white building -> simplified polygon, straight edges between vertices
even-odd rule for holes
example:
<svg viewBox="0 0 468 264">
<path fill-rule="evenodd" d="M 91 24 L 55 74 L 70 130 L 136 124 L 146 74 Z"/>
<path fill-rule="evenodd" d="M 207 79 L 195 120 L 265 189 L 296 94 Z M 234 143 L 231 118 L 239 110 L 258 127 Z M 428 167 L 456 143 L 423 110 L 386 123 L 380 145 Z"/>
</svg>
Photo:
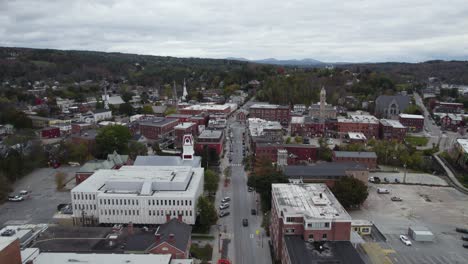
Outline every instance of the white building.
<svg viewBox="0 0 468 264">
<path fill-rule="evenodd" d="M 99 109 L 101 110 L 96 110 L 93 112 L 94 122 L 97 123 L 104 120 L 108 120 L 112 118 L 112 112 L 111 110 L 103 109 Z"/>
<path fill-rule="evenodd" d="M 71 197 L 73 209 L 73 215 L 76 224 L 83 220 L 93 223 L 127 223 L 131 222 L 137 224 L 162 224 L 173 218 L 177 218 L 187 224 L 195 224 L 197 199 L 203 194 L 204 176 L 204 169 L 187 166 L 125 166 L 117 170 L 99 170 L 71 191 Z"/>
</svg>

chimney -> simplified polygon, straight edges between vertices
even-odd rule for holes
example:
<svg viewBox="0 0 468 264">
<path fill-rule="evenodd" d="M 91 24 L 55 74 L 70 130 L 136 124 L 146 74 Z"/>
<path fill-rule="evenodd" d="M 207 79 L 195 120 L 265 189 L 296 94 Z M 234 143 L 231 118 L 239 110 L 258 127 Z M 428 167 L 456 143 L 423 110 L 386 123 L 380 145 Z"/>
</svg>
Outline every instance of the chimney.
<svg viewBox="0 0 468 264">
<path fill-rule="evenodd" d="M 158 243 L 160 242 L 161 238 L 161 234 L 156 233 L 155 236 L 155 242 Z"/>
<path fill-rule="evenodd" d="M 170 235 L 169 233 L 169 242 L 170 244 L 174 244 L 175 242 L 175 236 L 172 232 Z"/>
<path fill-rule="evenodd" d="M 134 230 L 133 223 L 131 222 L 129 222 L 128 227 L 128 233 L 132 235 L 134 234 Z"/>
<path fill-rule="evenodd" d="M 322 193 L 320 193 L 320 197 L 322 200 L 323 196 L 322 198 Z"/>
</svg>

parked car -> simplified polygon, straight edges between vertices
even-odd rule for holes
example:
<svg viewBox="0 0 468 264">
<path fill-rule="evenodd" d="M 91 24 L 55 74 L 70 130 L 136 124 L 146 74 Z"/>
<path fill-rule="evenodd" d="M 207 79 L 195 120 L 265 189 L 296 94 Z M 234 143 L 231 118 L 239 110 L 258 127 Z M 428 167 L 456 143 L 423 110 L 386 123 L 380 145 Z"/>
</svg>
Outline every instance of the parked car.
<svg viewBox="0 0 468 264">
<path fill-rule="evenodd" d="M 464 243 L 463 246 L 464 248 L 468 248 L 468 243 Z"/>
<path fill-rule="evenodd" d="M 411 246 L 412 244 L 410 240 L 404 235 L 400 235 L 400 240 L 407 246 Z"/>
<path fill-rule="evenodd" d="M 226 203 L 230 201 L 231 200 L 230 197 L 224 197 L 221 201 L 221 203 Z"/>
<path fill-rule="evenodd" d="M 224 203 L 220 205 L 219 209 L 222 210 L 229 208 L 230 204 L 229 206 L 229 203 Z"/>
<path fill-rule="evenodd" d="M 245 219 L 245 217 L 242 221 L 243 226 L 246 226 L 244 227 L 248 226 L 248 219 Z"/>
<path fill-rule="evenodd" d="M 222 217 L 220 218 L 230 215 L 230 212 L 228 211 L 222 211 L 219 213 L 219 217 Z"/>
<path fill-rule="evenodd" d="M 465 235 L 460 238 L 464 241 L 468 241 L 468 236 Z"/>
<path fill-rule="evenodd" d="M 19 193 L 19 195 L 23 197 L 28 196 L 29 196 L 29 191 L 25 190 L 21 190 Z"/>
<path fill-rule="evenodd" d="M 399 197 L 393 196 L 395 197 L 391 197 L 391 201 L 401 201 L 403 200 Z"/>
<path fill-rule="evenodd" d="M 377 191 L 377 193 L 382 194 L 389 194 L 389 190 L 384 188 L 378 188 Z"/>
<path fill-rule="evenodd" d="M 15 196 L 8 196 L 8 201 L 17 202 L 23 201 L 25 199 L 22 197 L 17 195 Z"/>
<path fill-rule="evenodd" d="M 468 229 L 464 228 L 456 228 L 456 232 L 458 232 L 468 234 Z"/>
<path fill-rule="evenodd" d="M 256 215 L 257 213 L 256 209 L 251 209 L 251 213 L 252 215 Z"/>
<path fill-rule="evenodd" d="M 384 176 L 384 181 L 385 183 L 389 183 L 389 180 L 385 177 Z"/>
</svg>

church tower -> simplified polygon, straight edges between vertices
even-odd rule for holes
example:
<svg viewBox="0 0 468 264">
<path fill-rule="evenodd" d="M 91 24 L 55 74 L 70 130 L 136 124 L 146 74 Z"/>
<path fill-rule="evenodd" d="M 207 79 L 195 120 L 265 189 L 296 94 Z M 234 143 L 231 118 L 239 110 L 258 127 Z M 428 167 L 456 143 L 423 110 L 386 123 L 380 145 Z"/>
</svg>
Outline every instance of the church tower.
<svg viewBox="0 0 468 264">
<path fill-rule="evenodd" d="M 326 91 L 322 85 L 322 88 L 320 94 L 320 118 L 324 118 L 325 116 L 326 99 Z"/>
</svg>

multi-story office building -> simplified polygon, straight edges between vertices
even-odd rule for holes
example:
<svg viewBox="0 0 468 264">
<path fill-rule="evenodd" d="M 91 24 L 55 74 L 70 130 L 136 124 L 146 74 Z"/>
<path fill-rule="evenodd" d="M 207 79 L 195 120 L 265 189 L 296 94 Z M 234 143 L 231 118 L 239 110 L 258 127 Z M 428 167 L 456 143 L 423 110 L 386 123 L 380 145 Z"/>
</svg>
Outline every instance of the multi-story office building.
<svg viewBox="0 0 468 264">
<path fill-rule="evenodd" d="M 408 127 L 409 131 L 414 132 L 419 132 L 423 130 L 424 126 L 424 116 L 420 115 L 402 114 L 399 115 L 399 120 L 401 124 L 407 127 Z"/>
<path fill-rule="evenodd" d="M 105 224 L 123 223 L 146 224 L 160 224 L 165 223 L 174 218 L 188 224 L 195 224 L 197 201 L 203 191 L 204 169 L 187 166 L 124 166 L 118 170 L 99 170 L 71 191 L 71 197 L 73 209 L 73 217 L 76 223 Z"/>
<path fill-rule="evenodd" d="M 288 125 L 290 121 L 290 110 L 289 106 L 285 106 L 268 104 L 255 104 L 251 106 L 249 110 L 251 118 L 258 118 L 270 121 L 277 121 L 284 125 Z"/>
<path fill-rule="evenodd" d="M 286 246 L 286 241 L 289 236 L 299 237 L 303 242 L 324 241 L 349 241 L 351 234 L 351 218 L 325 184 L 272 184 L 272 202 L 270 231 L 274 252 L 275 258 L 283 263 L 291 263 Z"/>
</svg>

